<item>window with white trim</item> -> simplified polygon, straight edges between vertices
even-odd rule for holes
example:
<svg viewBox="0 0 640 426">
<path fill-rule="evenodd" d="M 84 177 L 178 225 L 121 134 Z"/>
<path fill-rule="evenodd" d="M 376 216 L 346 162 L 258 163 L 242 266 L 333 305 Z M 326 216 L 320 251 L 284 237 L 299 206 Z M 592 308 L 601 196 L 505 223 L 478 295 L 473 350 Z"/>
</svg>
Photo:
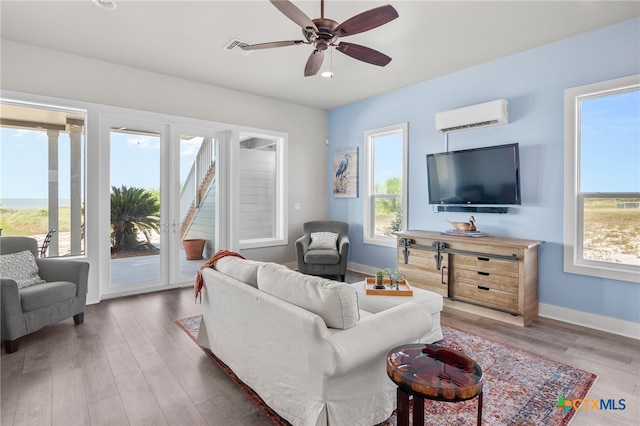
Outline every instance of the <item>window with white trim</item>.
<svg viewBox="0 0 640 426">
<path fill-rule="evenodd" d="M 264 247 L 287 244 L 286 207 L 286 182 L 285 139 L 284 135 L 256 134 L 241 132 L 240 137 L 237 158 L 238 201 L 237 220 L 237 229 L 240 248 L 251 248 Z"/>
<path fill-rule="evenodd" d="M 407 163 L 408 141 L 408 123 L 403 123 L 386 127 L 364 131 L 364 206 L 363 235 L 364 243 L 386 246 L 396 246 L 396 239 L 393 233 L 406 228 L 407 218 Z"/>
<path fill-rule="evenodd" d="M 564 272 L 628 281 L 637 282 L 640 272 L 640 74 L 628 77 L 572 88 L 565 91 L 565 194 L 564 217 Z"/>
</svg>

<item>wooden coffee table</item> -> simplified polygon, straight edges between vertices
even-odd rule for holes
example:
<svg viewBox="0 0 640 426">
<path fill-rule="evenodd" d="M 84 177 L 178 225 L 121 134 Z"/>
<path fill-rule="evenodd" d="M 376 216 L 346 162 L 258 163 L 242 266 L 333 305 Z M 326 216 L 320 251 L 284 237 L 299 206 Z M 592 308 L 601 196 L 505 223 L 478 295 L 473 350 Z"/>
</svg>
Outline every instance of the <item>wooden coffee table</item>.
<svg viewBox="0 0 640 426">
<path fill-rule="evenodd" d="M 478 397 L 477 425 L 481 425 L 482 414 L 483 386 L 483 374 L 480 366 L 474 361 L 462 353 L 449 348 L 430 344 L 406 344 L 392 349 L 387 356 L 387 373 L 391 380 L 398 385 L 397 396 L 397 425 L 401 426 L 409 424 L 409 396 L 413 395 L 413 426 L 424 425 L 424 399 L 452 402 L 459 402 Z"/>
</svg>

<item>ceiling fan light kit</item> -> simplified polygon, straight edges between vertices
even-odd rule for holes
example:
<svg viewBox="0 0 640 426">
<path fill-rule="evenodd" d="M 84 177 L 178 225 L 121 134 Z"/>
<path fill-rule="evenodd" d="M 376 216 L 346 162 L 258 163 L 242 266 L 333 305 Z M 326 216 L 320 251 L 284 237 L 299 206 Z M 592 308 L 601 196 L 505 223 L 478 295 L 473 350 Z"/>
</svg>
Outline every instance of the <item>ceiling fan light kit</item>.
<svg viewBox="0 0 640 426">
<path fill-rule="evenodd" d="M 108 10 L 112 10 L 116 9 L 116 5 L 113 1 L 109 0 L 92 0 L 93 3 L 97 6 L 103 9 Z"/>
<path fill-rule="evenodd" d="M 279 41 L 242 46 L 242 50 L 256 50 L 288 46 L 300 44 L 308 44 L 313 45 L 314 49 L 306 62 L 304 73 L 305 77 L 316 75 L 321 68 L 324 58 L 324 52 L 330 47 L 334 47 L 340 52 L 355 59 L 378 66 L 386 66 L 392 58 L 371 48 L 353 43 L 340 42 L 339 38 L 365 32 L 383 25 L 395 19 L 399 16 L 396 10 L 390 5 L 381 6 L 358 14 L 340 24 L 333 20 L 324 17 L 324 0 L 321 0 L 321 17 L 312 20 L 289 0 L 270 0 L 275 7 L 292 21 L 301 27 L 304 40 Z"/>
</svg>

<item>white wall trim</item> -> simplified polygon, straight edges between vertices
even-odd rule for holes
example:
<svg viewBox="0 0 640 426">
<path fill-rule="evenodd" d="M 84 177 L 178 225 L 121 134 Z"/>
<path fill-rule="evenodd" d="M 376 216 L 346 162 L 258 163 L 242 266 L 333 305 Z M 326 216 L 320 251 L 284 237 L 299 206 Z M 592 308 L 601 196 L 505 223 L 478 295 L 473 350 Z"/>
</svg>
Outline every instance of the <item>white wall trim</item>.
<svg viewBox="0 0 640 426">
<path fill-rule="evenodd" d="M 377 268 L 375 268 L 371 266 L 359 264 L 358 263 L 348 262 L 347 269 L 356 272 L 367 275 L 374 275 Z"/>
<path fill-rule="evenodd" d="M 640 340 L 640 324 L 633 322 L 572 309 L 541 303 L 539 306 L 539 316 L 578 325 L 594 329 L 635 339 Z"/>
<path fill-rule="evenodd" d="M 403 210 L 402 215 L 402 229 L 406 229 L 408 221 L 408 178 L 409 174 L 408 167 L 408 122 L 405 122 L 397 124 L 364 131 L 364 154 L 361 164 L 363 164 L 364 188 L 362 199 L 364 200 L 363 217 L 363 243 L 386 247 L 397 247 L 397 240 L 395 236 L 388 236 L 374 235 L 373 228 L 375 224 L 374 213 L 374 208 L 371 204 L 373 200 L 375 182 L 374 173 L 374 143 L 373 138 L 394 133 L 401 132 L 402 136 L 402 206 Z"/>
</svg>

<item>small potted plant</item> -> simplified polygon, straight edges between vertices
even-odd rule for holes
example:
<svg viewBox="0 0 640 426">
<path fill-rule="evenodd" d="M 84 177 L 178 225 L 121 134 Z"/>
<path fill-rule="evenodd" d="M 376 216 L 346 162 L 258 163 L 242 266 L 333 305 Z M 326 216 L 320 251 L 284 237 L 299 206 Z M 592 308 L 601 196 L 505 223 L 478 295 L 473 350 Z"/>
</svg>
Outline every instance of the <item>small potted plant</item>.
<svg viewBox="0 0 640 426">
<path fill-rule="evenodd" d="M 383 289 L 385 288 L 384 283 L 384 276 L 386 272 L 385 270 L 377 269 L 375 270 L 376 280 L 375 287 L 373 288 L 379 289 Z"/>
</svg>

